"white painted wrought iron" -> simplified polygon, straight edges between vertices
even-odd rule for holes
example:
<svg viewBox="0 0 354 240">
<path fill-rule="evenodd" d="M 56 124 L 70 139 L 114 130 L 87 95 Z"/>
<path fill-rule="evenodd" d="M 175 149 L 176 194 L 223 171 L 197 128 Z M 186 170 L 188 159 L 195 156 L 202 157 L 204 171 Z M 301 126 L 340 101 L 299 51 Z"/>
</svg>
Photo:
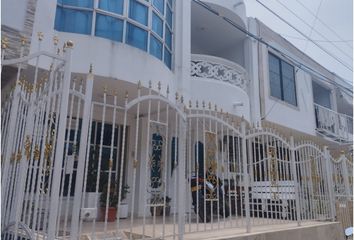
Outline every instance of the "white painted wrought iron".
<svg viewBox="0 0 354 240">
<path fill-rule="evenodd" d="M 248 89 L 249 81 L 247 75 L 247 73 L 244 68 L 233 62 L 220 58 L 212 56 L 193 54 L 191 62 L 191 76 L 196 77 L 208 78 L 225 82 L 232 84 L 243 89 L 248 94 Z"/>
<path fill-rule="evenodd" d="M 353 118 L 347 115 L 336 112 L 330 109 L 324 107 L 317 104 L 314 104 L 315 109 L 316 125 L 318 131 L 325 135 L 335 139 L 341 142 L 353 142 Z"/>
<path fill-rule="evenodd" d="M 250 127 L 243 119 L 218 111 L 217 107 L 205 102 L 185 105 L 183 96 L 169 94 L 169 88 L 162 92 L 160 83 L 155 92 L 151 86 L 143 87 L 139 82 L 136 92 L 127 93 L 124 89 L 109 90 L 105 88 L 93 94 L 94 77 L 91 70 L 89 74 L 70 76 L 70 48 L 66 48 L 64 57 L 43 52 L 15 60 L 4 60 L 3 64 L 16 66 L 18 70 L 16 87 L 9 95 L 2 112 L 2 213 L 1 217 L 2 235 L 12 239 L 25 234 L 30 238 L 61 239 L 76 239 L 87 236 L 96 239 L 118 238 L 125 239 L 183 239 L 184 234 L 227 228 L 238 228 L 251 233 L 252 226 L 288 223 L 299 225 L 304 221 L 334 220 L 336 214 L 335 201 L 342 193 L 348 201 L 352 182 L 351 163 L 346 157 L 334 162 L 326 148 L 322 149 L 310 142 L 295 143 L 293 138 L 287 139 L 268 128 Z M 52 67 L 45 68 L 39 65 L 40 58 L 46 58 Z M 24 72 L 31 76 L 23 81 Z"/>
<path fill-rule="evenodd" d="M 343 152 L 340 157 L 337 159 L 330 158 L 331 168 L 331 173 L 333 183 L 335 200 L 335 204 L 336 220 L 342 223 L 343 229 L 353 225 L 353 166 L 352 162 Z"/>
<path fill-rule="evenodd" d="M 321 220 L 334 219 L 334 208 L 333 204 L 334 202 L 333 195 L 332 180 L 329 173 L 330 172 L 329 161 L 329 153 L 327 149 L 322 150 L 317 146 L 310 142 L 304 142 L 306 141 L 298 143 L 295 147 L 295 157 L 297 176 L 297 181 L 299 185 L 300 214 L 301 220 Z"/>
</svg>

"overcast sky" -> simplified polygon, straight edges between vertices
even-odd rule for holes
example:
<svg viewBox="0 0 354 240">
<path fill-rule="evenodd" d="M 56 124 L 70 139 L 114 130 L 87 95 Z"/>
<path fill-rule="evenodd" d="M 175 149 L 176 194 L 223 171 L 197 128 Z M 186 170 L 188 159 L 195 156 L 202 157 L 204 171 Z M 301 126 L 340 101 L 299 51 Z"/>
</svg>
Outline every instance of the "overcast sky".
<svg viewBox="0 0 354 240">
<path fill-rule="evenodd" d="M 324 48 L 330 52 L 352 69 L 353 65 L 353 0 L 259 0 L 305 34 L 313 39 Z M 308 41 L 301 35 L 279 19 L 267 10 L 255 0 L 245 0 L 247 16 L 257 18 L 287 39 L 298 48 L 303 51 L 326 68 L 349 81 L 353 82 L 353 72 L 345 67 L 323 51 L 314 44 Z M 301 21 L 288 10 L 286 6 L 304 21 Z M 317 12 L 318 19 L 314 20 Z M 312 32 L 310 26 L 314 26 Z M 325 23 L 331 30 L 324 25 Z M 327 42 L 328 40 L 334 42 Z"/>
</svg>

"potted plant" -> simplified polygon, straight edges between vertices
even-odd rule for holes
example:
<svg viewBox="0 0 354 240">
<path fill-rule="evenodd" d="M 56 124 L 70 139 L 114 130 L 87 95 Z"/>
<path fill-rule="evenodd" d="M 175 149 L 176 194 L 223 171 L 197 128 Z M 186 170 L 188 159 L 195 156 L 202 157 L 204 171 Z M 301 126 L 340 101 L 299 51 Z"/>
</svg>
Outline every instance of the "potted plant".
<svg viewBox="0 0 354 240">
<path fill-rule="evenodd" d="M 101 220 L 105 220 L 106 210 L 108 207 L 108 211 L 107 222 L 111 222 L 115 221 L 117 213 L 118 195 L 117 190 L 117 186 L 116 182 L 113 181 L 108 190 L 108 183 L 103 186 L 102 192 L 100 196 L 100 207 L 101 205 L 100 212 Z M 109 204 L 107 207 L 107 195 L 109 195 Z"/>
<path fill-rule="evenodd" d="M 119 207 L 119 211 L 118 212 L 119 218 L 127 218 L 128 216 L 128 203 L 126 202 L 125 201 L 126 198 L 128 193 L 129 193 L 129 188 L 131 188 L 127 185 L 123 185 L 121 191 L 121 199 Z"/>
<path fill-rule="evenodd" d="M 164 201 L 164 197 L 159 194 L 153 194 L 153 195 L 150 201 L 151 203 L 152 204 L 156 206 L 150 206 L 150 212 L 153 217 L 155 213 L 156 215 L 157 216 L 163 216 L 165 209 L 165 216 L 169 216 L 170 214 L 170 206 L 171 198 L 167 196 L 166 197 Z M 155 208 L 157 209 L 154 209 Z"/>
</svg>

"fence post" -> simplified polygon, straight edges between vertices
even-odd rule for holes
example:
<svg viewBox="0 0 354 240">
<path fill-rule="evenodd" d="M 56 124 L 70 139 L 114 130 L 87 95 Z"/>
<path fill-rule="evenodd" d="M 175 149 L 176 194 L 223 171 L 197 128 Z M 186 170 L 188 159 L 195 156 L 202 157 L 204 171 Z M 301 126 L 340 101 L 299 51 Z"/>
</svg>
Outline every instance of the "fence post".
<svg viewBox="0 0 354 240">
<path fill-rule="evenodd" d="M 186 135 L 186 130 L 187 120 L 185 119 L 180 118 L 179 129 L 179 133 L 178 154 L 178 190 L 178 238 L 179 240 L 183 240 L 184 238 L 185 222 L 185 209 L 186 201 L 185 194 L 188 189 L 186 189 L 187 183 L 185 171 L 186 167 L 186 150 L 185 152 L 186 140 L 187 136 Z"/>
<path fill-rule="evenodd" d="M 245 197 L 245 201 L 246 221 L 246 230 L 248 234 L 251 230 L 250 221 L 250 205 L 249 192 L 249 188 L 250 182 L 249 184 L 248 164 L 247 158 L 246 139 L 246 122 L 242 120 L 241 124 L 241 128 L 242 146 L 242 156 L 243 162 L 242 160 L 243 166 L 243 173 Z"/>
<path fill-rule="evenodd" d="M 349 176 L 347 163 L 347 159 L 344 154 L 343 152 L 340 158 L 341 160 L 341 167 L 343 171 L 343 177 L 345 189 L 345 193 L 346 197 L 345 197 L 347 201 L 351 199 L 348 199 L 351 195 L 349 180 Z"/>
<path fill-rule="evenodd" d="M 294 139 L 292 135 L 290 138 L 290 147 L 291 157 L 290 162 L 291 160 L 291 166 L 292 176 L 294 183 L 295 193 L 296 209 L 296 213 L 297 225 L 300 226 L 301 224 L 300 206 L 299 191 L 299 184 L 297 176 L 296 166 L 295 153 L 295 148 Z"/>
<path fill-rule="evenodd" d="M 81 132 L 79 151 L 77 171 L 73 207 L 73 213 L 71 223 L 71 239 L 79 239 L 80 237 L 78 235 L 80 218 L 82 195 L 87 189 L 83 189 L 84 180 L 86 151 L 89 151 L 90 147 L 90 143 L 87 142 L 90 122 L 91 121 L 90 116 L 92 101 L 92 97 L 93 83 L 94 77 L 90 66 L 90 71 L 86 79 L 86 85 L 83 114 Z"/>
<path fill-rule="evenodd" d="M 49 216 L 48 229 L 48 235 L 47 239 L 55 239 L 56 225 L 58 219 L 59 197 L 60 191 L 61 173 L 64 151 L 65 138 L 67 119 L 68 106 L 69 102 L 69 96 L 71 77 L 71 49 L 73 45 L 72 42 L 68 42 L 67 45 L 65 59 L 64 76 L 61 91 L 60 107 L 58 115 L 59 115 L 59 121 L 57 133 L 57 139 L 55 149 L 54 161 L 53 172 L 53 180 L 51 189 L 50 200 Z"/>
<path fill-rule="evenodd" d="M 332 221 L 335 221 L 336 212 L 335 211 L 335 205 L 334 192 L 332 175 L 331 164 L 331 157 L 327 146 L 325 146 L 324 149 L 325 160 L 326 170 L 326 174 L 328 187 L 329 195 L 330 206 L 331 216 Z"/>
</svg>

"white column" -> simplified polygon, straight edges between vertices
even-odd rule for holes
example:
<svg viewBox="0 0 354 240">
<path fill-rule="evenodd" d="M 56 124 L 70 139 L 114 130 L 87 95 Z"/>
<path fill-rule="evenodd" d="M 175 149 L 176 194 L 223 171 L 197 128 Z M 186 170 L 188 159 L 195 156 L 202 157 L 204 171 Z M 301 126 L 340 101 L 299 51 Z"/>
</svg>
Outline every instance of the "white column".
<svg viewBox="0 0 354 240">
<path fill-rule="evenodd" d="M 89 127 L 91 119 L 90 118 L 92 102 L 92 96 L 93 82 L 94 78 L 90 68 L 90 72 L 87 77 L 86 84 L 85 99 L 82 121 L 81 133 L 79 150 L 78 163 L 76 178 L 73 212 L 71 223 L 71 239 L 77 239 L 79 238 L 78 234 L 79 220 L 81 208 L 81 204 L 82 200 L 81 201 L 83 191 L 87 191 L 83 187 L 84 173 L 85 165 L 86 151 L 89 151 L 90 145 L 87 140 L 89 131 L 90 131 Z"/>
<path fill-rule="evenodd" d="M 50 202 L 50 207 L 48 229 L 48 239 L 55 239 L 56 226 L 57 216 L 58 216 L 59 198 L 60 187 L 61 171 L 63 158 L 65 139 L 67 116 L 69 99 L 69 95 L 71 76 L 71 48 L 73 44 L 70 42 L 68 48 L 66 48 L 65 57 L 65 63 L 63 83 L 61 91 L 61 99 L 59 117 L 59 121 L 57 139 L 55 150 L 55 154 L 53 172 L 53 181 L 51 189 Z"/>
<path fill-rule="evenodd" d="M 185 227 L 185 204 L 186 206 L 185 200 L 186 200 L 185 196 L 186 190 L 188 190 L 187 186 L 188 182 L 186 178 L 186 171 L 185 173 L 186 165 L 186 139 L 187 121 L 180 118 L 179 127 L 178 142 L 179 140 L 178 147 L 178 234 L 179 232 L 178 237 L 179 240 L 183 240 Z"/>
<path fill-rule="evenodd" d="M 184 0 L 182 1 L 175 1 L 174 32 L 174 67 L 176 75 L 176 88 L 178 92 L 185 96 L 186 99 L 189 99 L 192 94 L 190 91 L 191 87 L 190 69 L 191 67 L 191 22 L 191 0 Z"/>
</svg>

